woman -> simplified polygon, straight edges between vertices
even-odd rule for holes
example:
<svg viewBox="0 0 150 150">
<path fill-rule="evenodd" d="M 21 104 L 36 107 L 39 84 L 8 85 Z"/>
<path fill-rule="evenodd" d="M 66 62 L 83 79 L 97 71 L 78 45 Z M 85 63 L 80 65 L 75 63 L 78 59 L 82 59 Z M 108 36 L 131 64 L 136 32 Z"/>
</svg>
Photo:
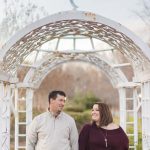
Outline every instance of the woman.
<svg viewBox="0 0 150 150">
<path fill-rule="evenodd" d="M 129 141 L 127 136 L 121 127 L 113 123 L 113 120 L 112 115 L 108 106 L 109 105 L 107 105 L 103 103 L 96 103 L 93 105 L 92 114 L 91 112 L 92 118 L 92 124 L 86 124 L 82 129 L 79 136 L 79 150 L 128 150 L 129 148 Z"/>
</svg>

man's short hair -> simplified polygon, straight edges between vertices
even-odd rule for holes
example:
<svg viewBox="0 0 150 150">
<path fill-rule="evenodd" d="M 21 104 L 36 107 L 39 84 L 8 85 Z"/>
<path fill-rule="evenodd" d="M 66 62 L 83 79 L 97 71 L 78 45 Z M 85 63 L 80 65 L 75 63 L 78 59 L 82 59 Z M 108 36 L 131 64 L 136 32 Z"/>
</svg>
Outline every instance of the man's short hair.
<svg viewBox="0 0 150 150">
<path fill-rule="evenodd" d="M 48 100 L 50 104 L 50 99 L 56 99 L 58 95 L 60 95 L 66 97 L 66 96 L 65 92 L 57 90 L 53 90 L 55 91 L 52 91 L 49 93 Z"/>
</svg>

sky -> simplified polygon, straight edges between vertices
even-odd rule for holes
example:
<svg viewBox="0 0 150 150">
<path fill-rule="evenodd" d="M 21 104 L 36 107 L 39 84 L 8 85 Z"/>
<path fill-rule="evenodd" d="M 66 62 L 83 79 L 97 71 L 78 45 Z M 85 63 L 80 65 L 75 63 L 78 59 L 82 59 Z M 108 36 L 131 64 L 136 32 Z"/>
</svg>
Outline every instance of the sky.
<svg viewBox="0 0 150 150">
<path fill-rule="evenodd" d="M 148 40 L 147 39 L 147 36 L 144 34 L 143 29 L 145 28 L 145 24 L 142 21 L 136 14 L 135 12 L 136 12 L 140 13 L 142 9 L 142 0 L 74 0 L 75 4 L 79 7 L 78 10 L 89 11 L 90 11 L 97 14 L 112 20 L 120 23 L 132 31 L 137 35 L 144 41 Z M 43 6 L 45 9 L 49 14 L 49 15 L 62 11 L 72 10 L 72 6 L 70 2 L 70 0 L 30 0 L 40 6 Z M 3 1 L 5 0 L 0 0 L 0 22 L 3 17 Z M 25 0 L 23 1 L 27 1 L 29 0 Z"/>
</svg>

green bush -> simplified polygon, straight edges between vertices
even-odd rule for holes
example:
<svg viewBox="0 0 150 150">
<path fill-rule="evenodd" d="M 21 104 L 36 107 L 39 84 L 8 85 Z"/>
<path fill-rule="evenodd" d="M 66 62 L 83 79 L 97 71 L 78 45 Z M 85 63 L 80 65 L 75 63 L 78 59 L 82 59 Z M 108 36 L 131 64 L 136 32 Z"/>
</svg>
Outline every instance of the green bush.
<svg viewBox="0 0 150 150">
<path fill-rule="evenodd" d="M 73 104 L 71 105 L 66 105 L 64 109 L 64 111 L 71 112 L 83 112 L 84 111 L 84 107 L 83 106 L 75 105 L 77 104 Z"/>
<path fill-rule="evenodd" d="M 95 94 L 93 94 L 89 92 L 88 93 L 84 95 L 78 94 L 73 98 L 73 100 L 76 105 L 84 107 L 85 111 L 87 109 L 91 109 L 94 103 L 100 101 L 102 101 L 93 95 Z"/>
<path fill-rule="evenodd" d="M 78 130 L 79 131 L 80 131 L 82 127 L 85 123 L 89 123 L 91 119 L 90 111 L 78 112 L 67 112 L 67 111 L 65 112 L 72 116 L 75 120 Z"/>
</svg>

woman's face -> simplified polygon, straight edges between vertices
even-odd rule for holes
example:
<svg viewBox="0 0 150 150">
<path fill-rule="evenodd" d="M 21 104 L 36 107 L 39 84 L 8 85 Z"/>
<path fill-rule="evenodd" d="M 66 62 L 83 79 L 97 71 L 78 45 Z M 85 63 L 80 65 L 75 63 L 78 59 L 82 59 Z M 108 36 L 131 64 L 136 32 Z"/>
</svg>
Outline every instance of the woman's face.
<svg viewBox="0 0 150 150">
<path fill-rule="evenodd" d="M 92 118 L 93 121 L 99 123 L 100 119 L 100 115 L 99 111 L 98 104 L 94 104 L 93 107 L 91 114 Z"/>
</svg>

